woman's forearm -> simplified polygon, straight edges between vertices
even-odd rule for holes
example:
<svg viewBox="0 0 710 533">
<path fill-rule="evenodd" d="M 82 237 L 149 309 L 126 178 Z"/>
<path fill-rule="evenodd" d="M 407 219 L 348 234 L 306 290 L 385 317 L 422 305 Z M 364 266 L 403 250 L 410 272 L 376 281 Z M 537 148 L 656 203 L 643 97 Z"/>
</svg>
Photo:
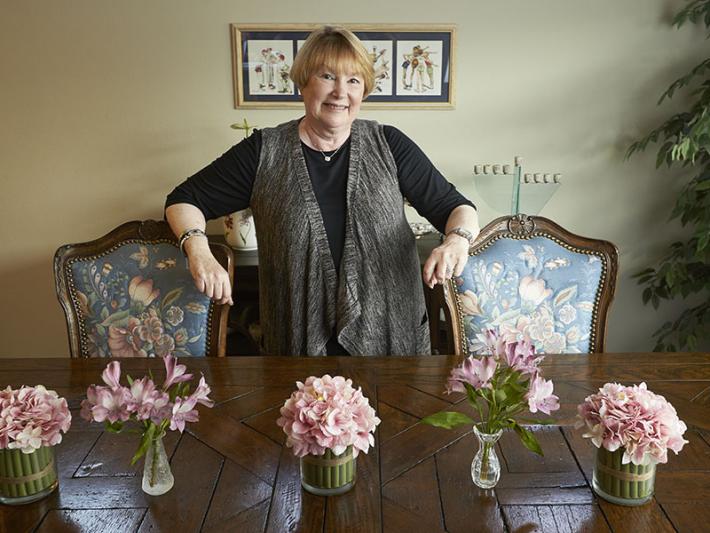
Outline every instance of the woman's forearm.
<svg viewBox="0 0 710 533">
<path fill-rule="evenodd" d="M 178 203 L 167 207 L 165 211 L 165 217 L 173 232 L 178 238 L 186 231 L 190 229 L 200 229 L 204 231 L 206 227 L 206 220 L 201 210 L 193 205 L 185 203 Z M 204 252 L 209 250 L 207 239 L 201 238 L 190 238 L 185 241 L 184 246 L 185 253 L 190 257 L 192 251 L 198 249 Z"/>
<path fill-rule="evenodd" d="M 455 228 L 460 227 L 472 233 L 473 237 L 476 238 L 480 230 L 477 210 L 469 205 L 460 205 L 451 211 L 446 223 L 446 233 L 448 233 Z"/>
</svg>

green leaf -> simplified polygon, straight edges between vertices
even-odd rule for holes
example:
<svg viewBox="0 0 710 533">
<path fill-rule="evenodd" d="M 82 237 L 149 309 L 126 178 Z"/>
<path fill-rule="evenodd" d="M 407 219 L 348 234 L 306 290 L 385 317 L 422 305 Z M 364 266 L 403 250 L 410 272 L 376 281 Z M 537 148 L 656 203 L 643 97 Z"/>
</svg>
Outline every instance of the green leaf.
<svg viewBox="0 0 710 533">
<path fill-rule="evenodd" d="M 183 287 L 179 287 L 174 289 L 167 294 L 164 298 L 161 304 L 161 309 L 165 309 L 173 303 L 178 300 L 181 295 L 183 291 Z"/>
<path fill-rule="evenodd" d="M 126 374 L 127 380 L 129 384 L 129 386 L 132 386 L 134 381 L 130 375 L 128 374 Z"/>
<path fill-rule="evenodd" d="M 113 433 L 119 433 L 123 430 L 124 424 L 123 422 L 119 421 L 114 422 L 112 423 L 107 420 L 105 422 L 105 428 L 108 432 Z"/>
<path fill-rule="evenodd" d="M 542 456 L 544 455 L 542 450 L 538 442 L 533 433 L 516 422 L 513 426 L 514 431 L 518 434 L 524 446 L 529 449 L 529 450 Z"/>
<path fill-rule="evenodd" d="M 463 413 L 457 412 L 439 412 L 421 419 L 421 422 L 430 425 L 447 429 L 451 429 L 458 426 L 466 424 L 474 424 L 475 421 Z"/>
<path fill-rule="evenodd" d="M 135 464 L 147 451 L 151 443 L 152 438 L 155 433 L 156 427 L 152 422 L 147 429 L 143 434 L 140 444 L 136 452 L 131 460 L 131 465 Z"/>
<path fill-rule="evenodd" d="M 125 319 L 130 316 L 130 310 L 123 310 L 107 316 L 103 318 L 103 312 L 102 315 L 103 321 L 100 325 L 107 327 L 117 322 Z"/>
</svg>

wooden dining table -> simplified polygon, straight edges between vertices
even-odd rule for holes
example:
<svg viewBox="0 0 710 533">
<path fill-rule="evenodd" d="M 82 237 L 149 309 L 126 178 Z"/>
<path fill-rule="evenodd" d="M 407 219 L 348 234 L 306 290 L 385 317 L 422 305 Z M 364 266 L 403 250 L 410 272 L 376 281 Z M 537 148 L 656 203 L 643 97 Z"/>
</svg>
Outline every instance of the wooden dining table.
<svg viewBox="0 0 710 533">
<path fill-rule="evenodd" d="M 472 413 L 462 394 L 444 394 L 446 378 L 457 359 L 449 356 L 413 357 L 324 357 L 320 358 L 242 357 L 181 359 L 191 372 L 204 374 L 217 404 L 211 409 L 200 406 L 200 421 L 188 425 L 184 433 L 170 432 L 165 441 L 175 479 L 173 490 L 161 496 L 149 496 L 141 490 L 142 461 L 129 465 L 139 439 L 135 433 L 111 434 L 79 417 L 79 407 L 87 386 L 98 382 L 107 359 L 21 358 L 0 360 L 0 387 L 43 384 L 67 398 L 73 413 L 72 426 L 57 449 L 59 488 L 44 500 L 21 506 L 0 505 L 0 533 L 32 531 L 163 531 L 173 533 L 197 531 L 315 531 L 319 532 L 362 531 L 450 532 L 495 531 L 630 531 L 635 532 L 708 531 L 710 526 L 710 353 L 632 353 L 588 355 L 549 355 L 542 364 L 544 376 L 553 380 L 561 405 L 555 425 L 532 427 L 544 451 L 544 458 L 527 451 L 513 434 L 505 432 L 497 447 L 503 475 L 494 490 L 481 490 L 471 482 L 470 465 L 477 448 L 471 426 L 448 431 L 422 424 L 420 418 L 443 409 Z M 609 380 L 626 384 L 646 382 L 651 390 L 668 398 L 688 426 L 686 448 L 658 467 L 654 500 L 640 507 L 622 507 L 597 498 L 590 487 L 596 448 L 573 427 L 577 404 Z M 350 493 L 325 498 L 307 493 L 300 486 L 299 465 L 276 422 L 280 407 L 294 389 L 296 380 L 326 374 L 350 377 L 364 392 L 382 420 L 376 432 L 375 446 L 357 458 L 357 481 Z M 138 378 L 151 369 L 157 380 L 163 379 L 163 362 L 152 359 L 122 359 L 122 371 Z"/>
</svg>

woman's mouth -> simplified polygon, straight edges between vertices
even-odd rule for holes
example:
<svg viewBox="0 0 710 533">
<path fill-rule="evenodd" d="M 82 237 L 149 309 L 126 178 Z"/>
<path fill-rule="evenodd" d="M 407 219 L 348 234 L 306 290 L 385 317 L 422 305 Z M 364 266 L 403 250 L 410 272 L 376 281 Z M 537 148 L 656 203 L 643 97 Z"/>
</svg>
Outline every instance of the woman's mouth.
<svg viewBox="0 0 710 533">
<path fill-rule="evenodd" d="M 335 111 L 345 111 L 349 109 L 349 106 L 330 103 L 324 103 L 323 105 L 327 107 L 329 109 Z"/>
</svg>

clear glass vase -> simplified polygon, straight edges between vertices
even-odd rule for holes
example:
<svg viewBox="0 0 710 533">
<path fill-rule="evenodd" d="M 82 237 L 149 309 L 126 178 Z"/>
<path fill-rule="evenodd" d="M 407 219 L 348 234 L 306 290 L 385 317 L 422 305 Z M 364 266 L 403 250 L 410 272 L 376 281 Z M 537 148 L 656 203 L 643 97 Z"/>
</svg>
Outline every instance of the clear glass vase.
<svg viewBox="0 0 710 533">
<path fill-rule="evenodd" d="M 502 429 L 496 432 L 491 434 L 480 431 L 477 426 L 474 426 L 474 433 L 478 439 L 479 444 L 479 448 L 471 464 L 471 474 L 473 482 L 479 487 L 486 489 L 493 488 L 498 482 L 500 478 L 500 463 L 496 453 L 496 444 L 502 434 Z"/>
<path fill-rule="evenodd" d="M 322 456 L 308 455 L 300 458 L 301 485 L 305 490 L 316 495 L 329 496 L 342 494 L 348 491 L 354 486 L 356 479 L 356 459 L 353 455 L 353 449 L 350 445 L 342 454 L 336 455 L 328 448 Z"/>
<path fill-rule="evenodd" d="M 156 496 L 161 495 L 169 491 L 174 486 L 174 478 L 170 466 L 163 442 L 163 435 L 152 440 L 145 457 L 142 484 L 142 490 L 148 494 Z"/>
<path fill-rule="evenodd" d="M 58 481 L 54 447 L 43 446 L 29 454 L 24 453 L 19 449 L 0 449 L 0 504 L 15 505 L 30 503 L 38 500 L 46 496 L 56 489 L 58 485 Z"/>
<path fill-rule="evenodd" d="M 597 451 L 596 461 L 594 469 L 592 486 L 595 493 L 602 498 L 616 504 L 628 506 L 636 506 L 644 504 L 652 499 L 654 492 L 656 465 L 652 464 L 645 465 L 623 464 L 624 447 L 612 452 L 600 447 Z"/>
</svg>

